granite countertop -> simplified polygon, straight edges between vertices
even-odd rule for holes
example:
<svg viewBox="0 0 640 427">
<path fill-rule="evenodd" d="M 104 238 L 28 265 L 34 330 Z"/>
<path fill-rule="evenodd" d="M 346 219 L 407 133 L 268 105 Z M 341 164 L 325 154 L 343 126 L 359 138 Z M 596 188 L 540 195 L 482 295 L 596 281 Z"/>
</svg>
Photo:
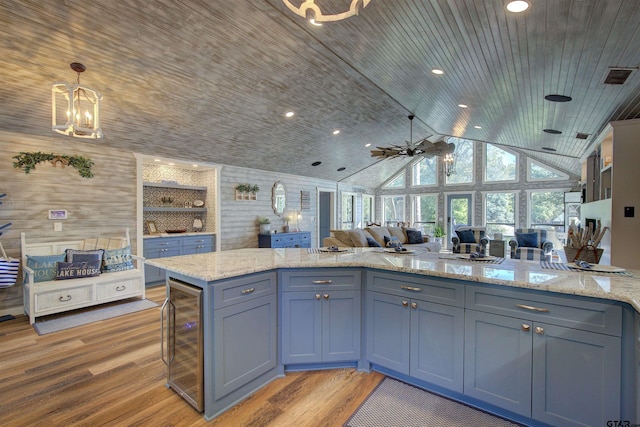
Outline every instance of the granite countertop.
<svg viewBox="0 0 640 427">
<path fill-rule="evenodd" d="M 185 232 L 183 233 L 158 233 L 151 235 L 143 235 L 144 240 L 145 239 L 149 239 L 167 237 L 193 236 L 204 235 L 212 235 L 216 233 L 214 232 Z"/>
<path fill-rule="evenodd" d="M 317 253 L 312 249 L 256 249 L 233 250 L 145 260 L 147 264 L 208 282 L 258 272 L 281 268 L 346 267 L 364 267 L 478 282 L 614 300 L 628 303 L 640 313 L 640 270 L 628 270 L 623 274 L 570 271 L 541 268 L 540 262 L 505 259 L 502 263 L 489 263 L 457 259 L 452 259 L 452 255 L 417 251 L 413 254 L 397 254 L 385 252 L 378 248 L 350 248 L 348 252 L 334 253 Z"/>
</svg>

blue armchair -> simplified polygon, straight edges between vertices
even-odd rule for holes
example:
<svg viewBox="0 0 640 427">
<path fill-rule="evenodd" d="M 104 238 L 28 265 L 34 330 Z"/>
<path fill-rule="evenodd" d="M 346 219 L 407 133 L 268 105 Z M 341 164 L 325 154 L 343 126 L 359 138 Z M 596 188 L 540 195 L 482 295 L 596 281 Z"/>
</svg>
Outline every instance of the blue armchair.
<svg viewBox="0 0 640 427">
<path fill-rule="evenodd" d="M 483 227 L 460 226 L 455 231 L 456 235 L 451 238 L 453 246 L 452 251 L 454 253 L 470 253 L 477 252 L 486 253 L 487 246 L 489 243 L 489 238 L 485 236 L 486 229 Z"/>
<path fill-rule="evenodd" d="M 515 238 L 509 241 L 510 249 L 510 255 L 512 259 L 534 260 L 545 261 L 551 261 L 553 247 L 553 243 L 549 238 L 548 231 L 543 229 L 524 228 L 515 230 Z"/>
</svg>

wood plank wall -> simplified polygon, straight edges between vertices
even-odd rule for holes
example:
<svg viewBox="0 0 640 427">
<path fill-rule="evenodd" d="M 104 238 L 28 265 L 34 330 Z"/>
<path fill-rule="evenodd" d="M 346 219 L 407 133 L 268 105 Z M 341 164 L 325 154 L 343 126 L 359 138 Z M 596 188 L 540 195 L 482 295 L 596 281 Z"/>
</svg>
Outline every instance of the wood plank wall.
<svg viewBox="0 0 640 427">
<path fill-rule="evenodd" d="M 79 139 L 54 135 L 47 137 L 0 131 L 0 193 L 7 193 L 0 206 L 0 225 L 11 221 L 12 227 L 4 230 L 0 238 L 9 256 L 20 257 L 20 232 L 25 232 L 28 240 L 48 241 L 80 239 L 95 236 L 110 236 L 119 235 L 129 228 L 132 240 L 132 250 L 136 254 L 136 161 L 133 153 L 105 147 L 99 140 Z M 13 166 L 13 157 L 21 152 L 40 152 L 89 157 L 95 164 L 92 168 L 94 178 L 82 178 L 73 167 L 54 167 L 49 163 L 40 163 L 29 175 Z M 0 315 L 15 311 L 22 312 L 22 286 L 18 284 L 10 288 L 0 290 Z M 48 210 L 67 210 L 68 219 L 57 221 L 48 219 Z M 62 222 L 62 232 L 54 231 L 54 222 Z"/>
</svg>

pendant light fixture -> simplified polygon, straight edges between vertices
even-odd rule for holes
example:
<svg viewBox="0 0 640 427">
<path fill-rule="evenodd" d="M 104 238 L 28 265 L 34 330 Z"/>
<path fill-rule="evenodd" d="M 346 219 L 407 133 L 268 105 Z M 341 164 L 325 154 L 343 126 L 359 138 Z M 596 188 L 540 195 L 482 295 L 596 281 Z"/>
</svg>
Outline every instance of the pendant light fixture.
<svg viewBox="0 0 640 427">
<path fill-rule="evenodd" d="M 456 158 L 455 152 L 453 152 L 445 155 L 443 158 L 444 171 L 446 176 L 449 177 L 454 174 L 455 174 Z"/>
<path fill-rule="evenodd" d="M 365 8 L 369 4 L 371 0 L 351 0 L 349 9 L 341 11 L 335 11 L 328 12 L 331 1 L 323 0 L 304 0 L 299 6 L 295 6 L 291 0 L 283 0 L 283 3 L 292 11 L 298 15 L 307 19 L 313 24 L 342 20 L 358 14 L 360 10 Z"/>
<path fill-rule="evenodd" d="M 59 133 L 80 138 L 89 138 L 93 139 L 102 138 L 103 134 L 99 122 L 99 107 L 102 96 L 96 91 L 85 86 L 80 85 L 80 74 L 86 70 L 86 67 L 80 63 L 75 62 L 70 64 L 71 69 L 77 73 L 77 84 L 65 83 L 54 83 L 52 86 L 52 130 Z"/>
</svg>

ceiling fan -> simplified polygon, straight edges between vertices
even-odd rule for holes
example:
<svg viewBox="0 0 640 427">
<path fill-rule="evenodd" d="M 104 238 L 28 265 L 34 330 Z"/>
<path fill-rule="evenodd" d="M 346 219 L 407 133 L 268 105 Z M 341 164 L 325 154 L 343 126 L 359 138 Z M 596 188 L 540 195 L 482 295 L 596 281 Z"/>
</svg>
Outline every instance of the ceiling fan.
<svg viewBox="0 0 640 427">
<path fill-rule="evenodd" d="M 428 157 L 439 156 L 453 153 L 455 149 L 455 144 L 446 142 L 442 139 L 432 143 L 425 138 L 415 143 L 412 140 L 412 124 L 415 116 L 412 114 L 408 116 L 411 124 L 410 131 L 410 141 L 406 141 L 406 146 L 394 145 L 390 147 L 382 147 L 378 146 L 376 150 L 371 150 L 371 156 L 383 159 L 390 158 L 394 158 L 403 155 L 411 157 L 416 156 L 421 156 Z"/>
</svg>

